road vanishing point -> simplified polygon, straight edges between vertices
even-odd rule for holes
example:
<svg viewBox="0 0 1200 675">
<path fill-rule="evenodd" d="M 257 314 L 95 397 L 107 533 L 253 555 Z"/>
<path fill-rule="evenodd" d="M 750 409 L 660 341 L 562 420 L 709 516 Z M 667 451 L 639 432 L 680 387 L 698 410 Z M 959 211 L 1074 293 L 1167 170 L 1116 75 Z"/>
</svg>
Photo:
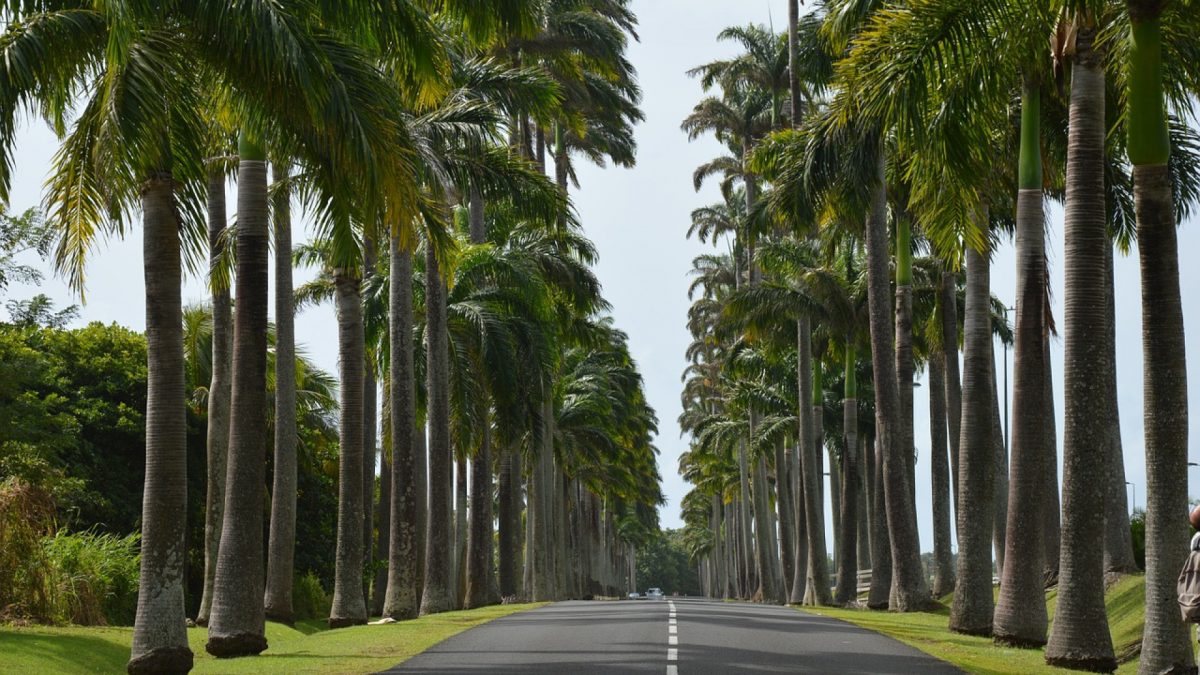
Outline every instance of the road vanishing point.
<svg viewBox="0 0 1200 675">
<path fill-rule="evenodd" d="M 560 602 L 493 621 L 454 636 L 387 672 L 396 674 L 447 673 L 550 673 L 572 675 L 620 673 L 647 673 L 679 675 L 738 673 L 809 673 L 861 675 L 910 674 L 933 675 L 958 674 L 963 671 L 890 638 L 838 620 L 812 615 L 792 608 L 710 600 L 670 598 L 665 600 Z"/>
</svg>

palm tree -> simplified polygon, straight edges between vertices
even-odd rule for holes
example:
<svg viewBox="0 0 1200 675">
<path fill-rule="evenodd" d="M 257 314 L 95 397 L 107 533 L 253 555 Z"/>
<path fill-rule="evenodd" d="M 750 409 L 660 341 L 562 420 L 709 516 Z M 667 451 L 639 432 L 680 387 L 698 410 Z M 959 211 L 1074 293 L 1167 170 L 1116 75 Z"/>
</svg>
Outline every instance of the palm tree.
<svg viewBox="0 0 1200 675">
<path fill-rule="evenodd" d="M 966 250 L 966 294 L 963 367 L 964 371 L 961 437 L 957 471 L 960 477 L 956 515 L 959 548 L 955 592 L 951 610 L 949 628 L 956 632 L 979 635 L 991 635 L 993 612 L 991 549 L 991 519 L 970 514 L 991 514 L 993 464 L 992 460 L 990 371 L 992 334 L 988 309 L 989 265 L 987 255 L 968 246 Z"/>
<path fill-rule="evenodd" d="M 223 528 L 218 555 L 207 651 L 217 656 L 238 656 L 258 653 L 266 649 L 263 582 L 261 574 L 246 572 L 263 568 L 262 496 L 265 477 L 266 402 L 268 209 L 266 156 L 262 147 L 244 132 L 239 142 L 238 219 L 230 441 Z"/>
<path fill-rule="evenodd" d="M 212 287 L 212 374 L 209 387 L 207 418 L 207 493 L 205 513 L 205 564 L 202 597 L 196 621 L 199 626 L 206 626 L 210 612 L 218 549 L 223 521 L 225 472 L 229 432 L 232 329 L 231 322 L 231 306 L 227 279 L 221 274 L 225 249 L 226 214 L 225 173 L 214 167 L 209 169 L 207 204 L 209 243 L 209 282 Z"/>
<path fill-rule="evenodd" d="M 292 271 L 292 242 L 290 208 L 289 168 L 276 162 L 273 166 L 275 189 L 273 208 L 275 244 L 276 385 L 275 402 L 275 437 L 272 500 L 264 609 L 267 618 L 290 624 L 293 619 L 292 592 L 295 537 L 297 466 L 294 307 Z"/>
<path fill-rule="evenodd" d="M 1147 493 L 1146 506 L 1146 617 L 1139 673 L 1150 673 L 1192 668 L 1194 659 L 1185 627 L 1174 613 L 1172 580 L 1187 542 L 1187 530 L 1180 515 L 1186 507 L 1187 409 L 1186 354 L 1180 291 L 1175 198 L 1168 167 L 1171 151 L 1164 100 L 1163 21 L 1184 17 L 1190 11 L 1179 4 L 1126 0 L 1131 27 L 1127 66 L 1129 70 L 1126 117 L 1127 151 L 1133 174 L 1141 285 L 1144 367 Z"/>
<path fill-rule="evenodd" d="M 1107 672 L 1115 671 L 1117 665 L 1104 607 L 1103 548 L 1095 546 L 1095 533 L 1088 520 L 1094 513 L 1103 512 L 1106 491 L 1109 433 L 1107 426 L 1095 423 L 1108 412 L 1108 394 L 1095 384 L 1094 375 L 1115 368 L 1104 345 L 1107 330 L 1106 311 L 1107 304 L 1106 275 L 1095 271 L 1105 269 L 1108 244 L 1105 217 L 1104 158 L 1105 146 L 1103 53 L 1095 43 L 1098 27 L 1091 12 L 1081 12 L 1075 17 L 1076 33 L 1070 109 L 1065 228 L 1065 347 L 1064 366 L 1065 402 L 1063 503 L 1058 603 L 1045 657 L 1048 664 Z"/>
</svg>

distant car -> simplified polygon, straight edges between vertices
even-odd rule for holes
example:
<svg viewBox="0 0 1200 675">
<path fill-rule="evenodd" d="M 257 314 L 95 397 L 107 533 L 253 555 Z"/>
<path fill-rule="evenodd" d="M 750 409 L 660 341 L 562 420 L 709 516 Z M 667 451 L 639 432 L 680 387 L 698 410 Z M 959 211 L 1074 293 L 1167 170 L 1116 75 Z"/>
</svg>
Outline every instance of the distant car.
<svg viewBox="0 0 1200 675">
<path fill-rule="evenodd" d="M 662 600 L 665 596 L 661 589 L 657 588 L 649 588 L 646 594 L 647 599 Z"/>
<path fill-rule="evenodd" d="M 641 595 L 637 592 L 636 591 L 628 594 L 628 599 L 637 599 L 641 598 Z"/>
</svg>

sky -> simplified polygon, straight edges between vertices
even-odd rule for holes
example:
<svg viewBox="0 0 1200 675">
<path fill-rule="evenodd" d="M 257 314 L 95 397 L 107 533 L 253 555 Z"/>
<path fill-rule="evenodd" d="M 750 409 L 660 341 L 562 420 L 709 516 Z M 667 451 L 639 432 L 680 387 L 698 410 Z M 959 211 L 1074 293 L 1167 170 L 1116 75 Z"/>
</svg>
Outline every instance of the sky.
<svg viewBox="0 0 1200 675">
<path fill-rule="evenodd" d="M 689 68 L 736 53 L 735 45 L 715 41 L 723 27 L 749 23 L 772 24 L 781 32 L 787 23 L 785 0 L 634 0 L 641 41 L 630 46 L 629 57 L 639 72 L 646 121 L 637 128 L 638 158 L 635 169 L 578 166 L 581 189 L 571 194 L 585 229 L 601 254 L 597 270 L 618 327 L 629 333 L 631 350 L 644 376 L 648 398 L 659 417 L 659 466 L 667 503 L 659 513 L 663 527 L 680 527 L 679 504 L 688 487 L 677 474 L 677 457 L 688 445 L 678 430 L 680 376 L 686 364 L 684 352 L 691 339 L 686 327 L 688 273 L 694 256 L 713 250 L 685 237 L 692 209 L 721 200 L 715 183 L 697 192 L 692 187 L 692 169 L 723 151 L 711 137 L 690 142 L 678 126 L 703 94 L 699 83 L 685 74 Z M 1143 446 L 1139 276 L 1136 250 L 1127 257 L 1118 256 L 1115 264 L 1119 403 L 1126 473 L 1139 507 L 1146 503 Z M 115 322 L 140 330 L 145 327 L 140 233 L 135 227 L 124 239 L 104 242 L 88 262 L 87 297 L 79 322 Z M 1181 282 L 1187 335 L 1189 396 L 1192 419 L 1200 423 L 1200 325 L 1200 267 L 1190 265 L 1200 247 L 1200 219 L 1192 218 L 1180 228 Z M 16 212 L 40 203 L 43 183 L 57 143 L 51 131 L 35 120 L 24 125 L 17 141 L 11 207 Z M 922 374 L 914 395 L 918 512 L 923 551 L 932 550 L 929 462 L 928 390 Z M 300 348 L 328 372 L 337 373 L 337 338 L 332 306 L 308 309 L 295 320 Z M 1062 210 L 1057 205 L 1047 204 L 1047 240 L 1056 320 L 1062 325 L 1063 269 Z M 1015 257 L 1008 241 L 995 252 L 991 275 L 993 293 L 1011 307 L 1015 296 Z M 42 291 L 63 305 L 80 302 L 60 280 L 51 276 L 38 288 L 14 286 L 8 297 L 23 298 Z M 1062 338 L 1051 343 L 1060 459 L 1063 440 Z M 199 303 L 206 297 L 202 281 L 191 277 L 184 286 L 184 302 Z M 1200 449 L 1194 432 L 1189 435 L 1189 460 L 1200 461 Z M 1189 494 L 1197 494 L 1197 469 L 1189 469 Z M 997 345 L 997 376 L 1003 378 L 1003 355 Z M 311 277 L 311 273 L 297 272 L 297 284 Z M 997 161 L 1016 161 L 1015 157 L 996 157 Z"/>
</svg>

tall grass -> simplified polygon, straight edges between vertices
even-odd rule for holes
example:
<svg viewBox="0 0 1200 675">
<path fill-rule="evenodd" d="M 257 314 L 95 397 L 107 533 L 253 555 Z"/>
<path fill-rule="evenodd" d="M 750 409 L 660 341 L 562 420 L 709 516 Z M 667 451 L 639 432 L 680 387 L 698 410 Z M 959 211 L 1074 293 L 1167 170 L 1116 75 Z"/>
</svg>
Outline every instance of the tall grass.
<svg viewBox="0 0 1200 675">
<path fill-rule="evenodd" d="M 127 625 L 132 623 L 136 606 L 138 575 L 139 537 L 136 533 L 124 537 L 93 532 L 72 533 L 56 527 L 54 502 L 46 491 L 15 479 L 9 479 L 0 484 L 0 622 L 96 625 Z"/>
</svg>

